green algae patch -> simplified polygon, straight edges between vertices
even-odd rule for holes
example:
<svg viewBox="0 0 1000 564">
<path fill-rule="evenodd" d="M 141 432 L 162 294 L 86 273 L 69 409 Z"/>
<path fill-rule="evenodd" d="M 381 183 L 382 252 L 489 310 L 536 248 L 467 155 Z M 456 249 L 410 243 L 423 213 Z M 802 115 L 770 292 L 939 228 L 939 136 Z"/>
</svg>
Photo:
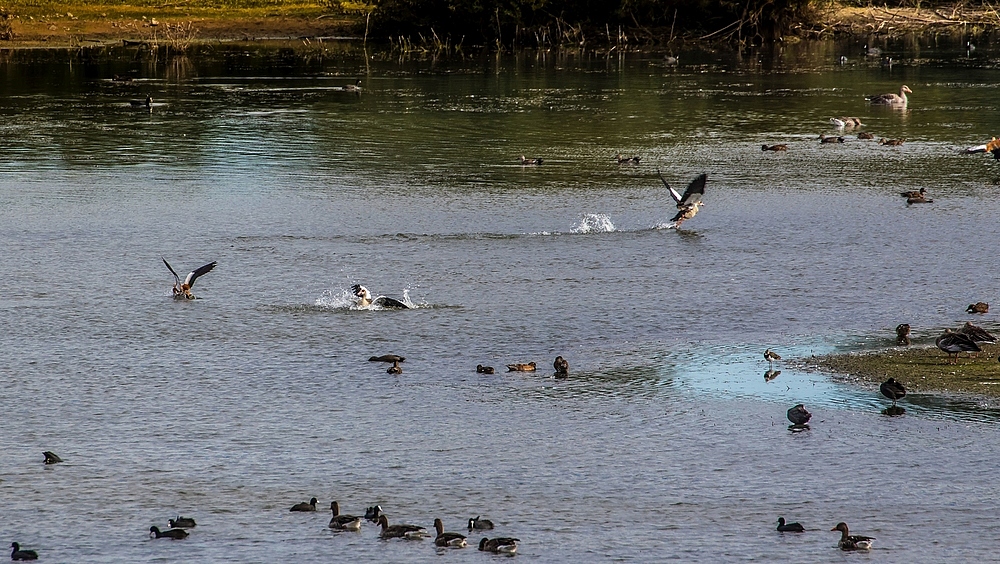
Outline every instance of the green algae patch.
<svg viewBox="0 0 1000 564">
<path fill-rule="evenodd" d="M 1000 397 L 1000 363 L 998 359 L 1000 345 L 980 344 L 983 350 L 975 358 L 963 352 L 955 365 L 948 356 L 937 347 L 911 347 L 818 356 L 810 359 L 811 365 L 825 371 L 856 378 L 876 385 L 891 377 L 904 384 L 909 392 L 925 393 L 930 392 L 964 393 L 995 397 Z"/>
</svg>

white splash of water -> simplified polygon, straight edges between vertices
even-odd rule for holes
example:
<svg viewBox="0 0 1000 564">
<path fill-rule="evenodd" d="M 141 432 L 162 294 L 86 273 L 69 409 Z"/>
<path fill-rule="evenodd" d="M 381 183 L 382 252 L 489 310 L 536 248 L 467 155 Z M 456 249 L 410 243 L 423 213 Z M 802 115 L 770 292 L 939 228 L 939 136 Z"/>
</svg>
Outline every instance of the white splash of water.
<svg viewBox="0 0 1000 564">
<path fill-rule="evenodd" d="M 571 231 L 574 233 L 601 233 L 614 232 L 616 229 L 609 216 L 605 214 L 586 214 L 577 224 L 572 227 Z"/>
<path fill-rule="evenodd" d="M 652 227 L 654 230 L 671 229 L 676 229 L 677 223 L 673 221 L 669 222 L 657 224 Z"/>
<path fill-rule="evenodd" d="M 356 308 L 357 304 L 357 299 L 348 289 L 344 289 L 337 291 L 329 290 L 325 290 L 322 295 L 318 298 L 314 302 L 317 307 L 322 307 L 332 309 L 337 309 Z"/>
</svg>

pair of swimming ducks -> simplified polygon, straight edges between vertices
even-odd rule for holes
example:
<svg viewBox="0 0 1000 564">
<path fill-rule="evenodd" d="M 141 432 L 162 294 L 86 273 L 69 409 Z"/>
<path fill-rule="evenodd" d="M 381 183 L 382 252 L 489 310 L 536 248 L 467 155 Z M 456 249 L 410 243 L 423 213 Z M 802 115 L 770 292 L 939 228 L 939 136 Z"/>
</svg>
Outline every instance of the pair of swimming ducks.
<svg viewBox="0 0 1000 564">
<path fill-rule="evenodd" d="M 876 538 L 859 535 L 851 535 L 848 526 L 845 522 L 839 522 L 831 531 L 841 531 L 841 538 L 838 543 L 838 547 L 842 550 L 846 551 L 865 550 L 871 549 L 873 542 Z M 805 528 L 800 523 L 787 523 L 783 517 L 779 517 L 778 522 L 777 531 L 782 532 L 804 532 Z"/>
</svg>

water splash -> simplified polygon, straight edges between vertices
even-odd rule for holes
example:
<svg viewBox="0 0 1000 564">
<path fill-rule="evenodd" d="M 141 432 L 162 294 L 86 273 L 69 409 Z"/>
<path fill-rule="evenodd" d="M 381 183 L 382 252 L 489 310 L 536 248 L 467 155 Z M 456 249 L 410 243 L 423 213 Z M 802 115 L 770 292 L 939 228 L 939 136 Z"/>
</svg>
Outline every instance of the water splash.
<svg viewBox="0 0 1000 564">
<path fill-rule="evenodd" d="M 609 216 L 605 214 L 586 214 L 577 224 L 572 227 L 571 231 L 574 233 L 604 233 L 617 231 Z"/>
<path fill-rule="evenodd" d="M 328 309 L 342 309 L 376 311 L 393 310 L 398 308 L 388 308 L 380 306 L 375 303 L 363 307 L 359 305 L 357 297 L 348 289 L 341 289 L 339 290 L 325 290 L 321 296 L 315 300 L 314 306 Z M 409 308 L 414 309 L 421 307 L 426 307 L 426 304 L 417 304 L 412 301 L 409 295 L 409 288 L 404 289 L 402 298 L 399 300 Z M 372 297 L 375 301 L 384 296 L 380 294 Z"/>
</svg>

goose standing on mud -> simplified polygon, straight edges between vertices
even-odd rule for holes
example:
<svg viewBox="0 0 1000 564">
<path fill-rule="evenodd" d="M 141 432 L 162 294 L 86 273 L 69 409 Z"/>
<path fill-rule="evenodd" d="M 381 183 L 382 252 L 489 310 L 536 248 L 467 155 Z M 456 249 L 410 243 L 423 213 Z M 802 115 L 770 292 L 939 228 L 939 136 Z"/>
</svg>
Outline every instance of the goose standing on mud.
<svg viewBox="0 0 1000 564">
<path fill-rule="evenodd" d="M 944 333 L 934 341 L 937 347 L 948 354 L 949 358 L 953 358 L 952 364 L 957 364 L 958 360 L 958 354 L 962 352 L 979 352 L 982 350 L 971 337 L 962 333 L 956 333 L 947 328 Z"/>
<path fill-rule="evenodd" d="M 211 271 L 217 264 L 216 260 L 210 263 L 200 267 L 189 273 L 182 283 L 180 277 L 167 261 L 162 257 L 163 262 L 173 275 L 175 279 L 175 283 L 173 287 L 172 292 L 174 299 L 197 299 L 191 292 L 191 290 L 197 278 Z"/>
<path fill-rule="evenodd" d="M 707 174 L 702 174 L 692 181 L 688 186 L 683 195 L 680 194 L 669 185 L 658 169 L 657 171 L 659 177 L 675 202 L 678 212 L 672 219 L 673 224 L 672 227 L 678 229 L 684 221 L 692 219 L 704 204 L 701 200 L 703 196 L 707 179 Z"/>
<path fill-rule="evenodd" d="M 905 107 L 908 103 L 907 93 L 912 93 L 908 86 L 902 84 L 899 94 L 889 93 L 871 96 L 867 97 L 868 101 L 874 105 L 885 105 L 897 107 Z"/>
<path fill-rule="evenodd" d="M 359 298 L 358 307 L 365 308 L 374 305 L 386 309 L 411 309 L 408 305 L 398 300 L 384 296 L 380 296 L 373 299 L 371 294 L 367 288 L 358 284 L 354 284 L 351 288 L 352 293 Z"/>
</svg>

